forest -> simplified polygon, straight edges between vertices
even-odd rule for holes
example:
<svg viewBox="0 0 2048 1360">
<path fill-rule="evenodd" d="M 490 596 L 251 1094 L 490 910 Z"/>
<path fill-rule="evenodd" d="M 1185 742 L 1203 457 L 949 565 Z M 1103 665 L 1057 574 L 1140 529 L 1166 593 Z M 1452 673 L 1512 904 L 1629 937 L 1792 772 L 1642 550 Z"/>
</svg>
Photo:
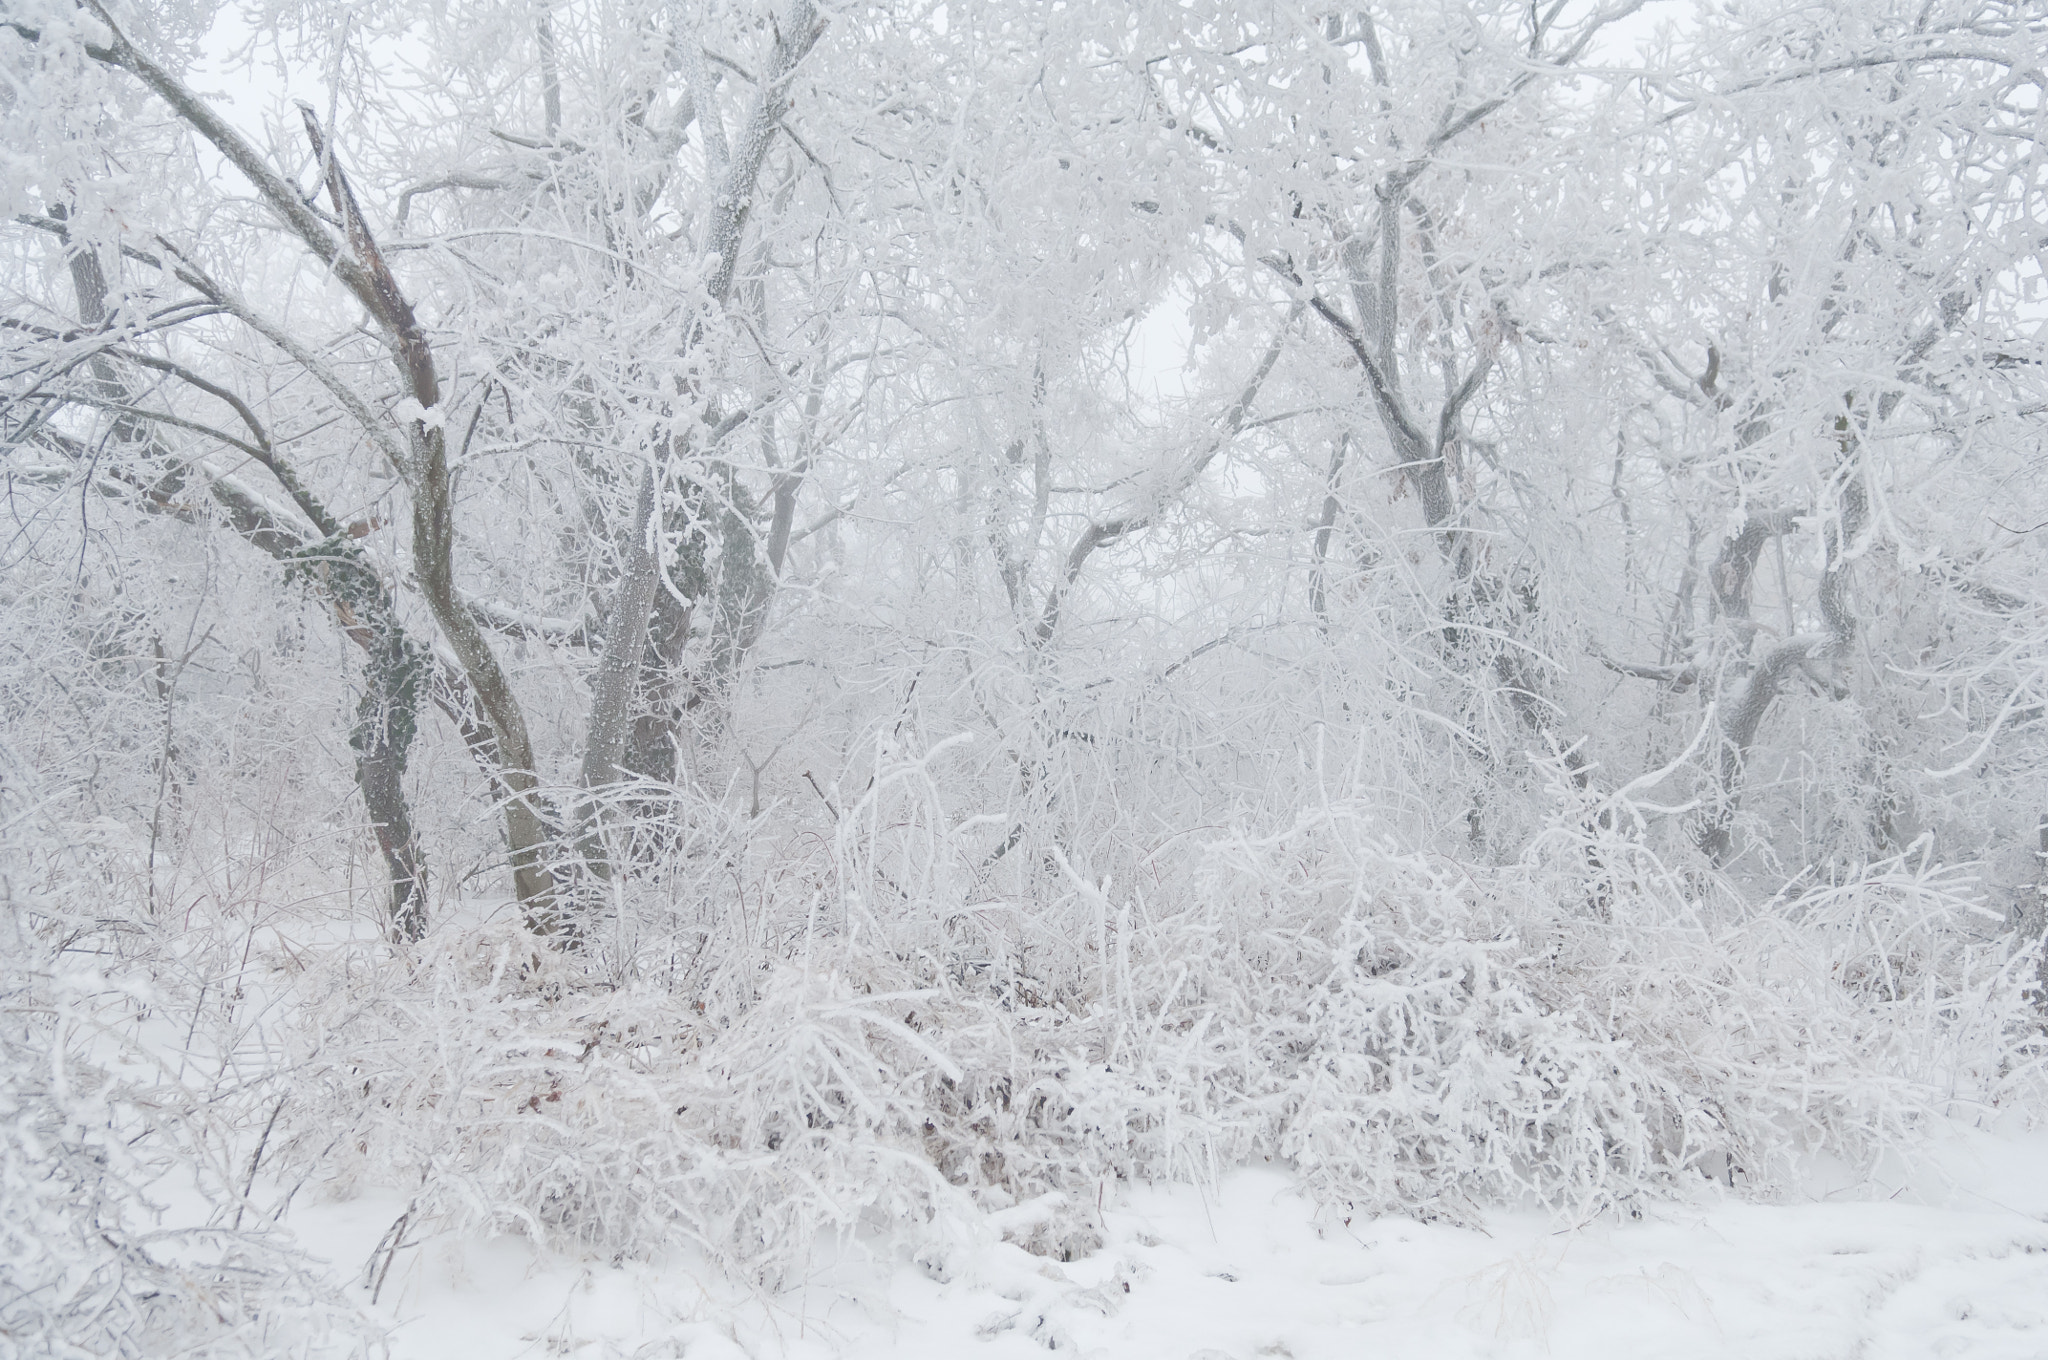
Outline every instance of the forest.
<svg viewBox="0 0 2048 1360">
<path fill-rule="evenodd" d="M 0 0 L 0 1352 L 27 1357 L 376 1354 L 378 1300 L 441 1240 L 517 1238 L 545 1260 L 645 1263 L 679 1252 L 761 1297 L 802 1282 L 821 1246 L 945 1270 L 942 1243 L 989 1231 L 1052 1266 L 1099 1254 L 1118 1190 L 1274 1168 L 1318 1211 L 1471 1228 L 1504 1211 L 1623 1223 L 1705 1195 L 1770 1202 L 1817 1164 L 1874 1167 L 1949 1123 L 2048 1111 L 2048 108 L 2048 11 L 2024 0 L 1392 0 L 1360 8 L 1230 0 Z M 384 1206 L 371 1252 L 325 1266 L 300 1215 L 350 1201 Z"/>
</svg>

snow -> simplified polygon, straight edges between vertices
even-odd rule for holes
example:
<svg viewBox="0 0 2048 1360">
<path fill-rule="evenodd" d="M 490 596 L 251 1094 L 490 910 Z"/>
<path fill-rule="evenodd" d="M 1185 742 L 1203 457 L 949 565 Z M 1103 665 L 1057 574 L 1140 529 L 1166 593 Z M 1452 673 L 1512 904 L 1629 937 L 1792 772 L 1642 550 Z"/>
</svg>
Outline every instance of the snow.
<svg viewBox="0 0 2048 1360">
<path fill-rule="evenodd" d="M 2048 1355 L 2048 1134 L 2011 1129 L 1995 1134 L 1957 1127 L 1907 1165 L 1857 1183 L 1817 1176 L 1798 1201 L 1758 1205 L 1721 1190 L 1690 1204 L 1648 1205 L 1642 1218 L 1563 1225 L 1536 1213 L 1497 1213 L 1481 1231 L 1391 1217 L 1367 1222 L 1309 1204 L 1280 1169 L 1237 1170 L 1211 1186 L 1101 1186 L 1104 1247 L 1067 1264 L 1031 1256 L 999 1236 L 1031 1224 L 1028 1204 L 991 1216 L 972 1245 L 934 1246 L 911 1260 L 873 1260 L 855 1244 L 820 1242 L 806 1283 L 772 1295 L 730 1281 L 687 1257 L 646 1264 L 547 1260 L 516 1239 L 431 1239 L 401 1251 L 374 1310 L 387 1324 L 393 1360 L 505 1360 L 528 1356 L 949 1360 L 1024 1360 L 1055 1352 L 1129 1360 L 1356 1360 L 1573 1357 L 1740 1357 L 1744 1360 L 1940 1357 L 2029 1360 Z M 304 1206 L 293 1215 L 302 1239 L 352 1283 L 406 1201 L 372 1194 L 346 1203 Z"/>
<path fill-rule="evenodd" d="M 447 409 L 438 403 L 432 408 L 423 407 L 415 398 L 407 397 L 397 402 L 393 409 L 393 417 L 402 424 L 417 422 L 428 429 L 445 429 Z"/>
</svg>

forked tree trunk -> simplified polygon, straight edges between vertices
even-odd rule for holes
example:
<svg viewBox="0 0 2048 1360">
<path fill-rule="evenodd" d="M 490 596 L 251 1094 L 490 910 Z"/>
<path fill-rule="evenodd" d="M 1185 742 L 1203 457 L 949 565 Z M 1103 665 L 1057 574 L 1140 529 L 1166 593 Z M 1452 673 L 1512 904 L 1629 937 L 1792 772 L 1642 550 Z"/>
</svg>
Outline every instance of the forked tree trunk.
<svg viewBox="0 0 2048 1360">
<path fill-rule="evenodd" d="M 582 768 L 584 786 L 593 792 L 618 781 L 633 765 L 626 760 L 629 738 L 638 736 L 631 708 L 660 588 L 660 477 L 651 465 L 644 472 L 632 539 L 627 545 L 618 593 L 608 620 L 606 644 L 593 685 L 593 700 Z M 780 26 L 754 105 L 729 156 L 714 146 L 713 173 L 722 169 L 706 229 L 705 254 L 713 263 L 704 285 L 709 308 L 723 309 L 732 293 L 743 234 L 765 159 L 788 108 L 788 83 L 824 28 L 824 23 L 809 0 L 794 0 Z M 587 800 L 579 837 L 586 857 L 598 855 L 597 839 L 588 821 L 597 804 Z M 720 123 L 706 86 L 696 91 L 707 136 Z M 699 315 L 689 320 L 685 348 L 699 344 L 711 318 Z M 666 733 L 652 732 L 635 755 L 644 760 L 665 734 L 671 763 L 673 729 Z M 656 450 L 677 457 L 682 449 Z M 606 872 L 600 855 L 592 866 Z"/>
</svg>

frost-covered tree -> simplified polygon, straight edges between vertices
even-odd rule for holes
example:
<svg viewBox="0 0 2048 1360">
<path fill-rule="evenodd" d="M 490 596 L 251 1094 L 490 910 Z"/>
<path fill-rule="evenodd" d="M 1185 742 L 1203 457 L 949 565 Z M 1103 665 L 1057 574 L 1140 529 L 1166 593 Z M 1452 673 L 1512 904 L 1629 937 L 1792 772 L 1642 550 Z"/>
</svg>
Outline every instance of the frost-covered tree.
<svg viewBox="0 0 2048 1360">
<path fill-rule="evenodd" d="M 1276 4 L 534 0 L 223 6 L 22 0 L 0 16 L 0 433 L 10 526 L 0 552 L 0 720 L 36 791 L 8 883 L 28 972 L 9 980 L 7 1163 L 78 1180 L 99 1143 L 60 1136 L 59 1020 L 90 1014 L 79 1061 L 165 1057 L 165 1119 L 145 1127 L 111 1077 L 93 1107 L 161 1153 L 61 1223 L 91 1291 L 90 1224 L 143 1213 L 153 1179 L 201 1166 L 231 1255 L 252 1212 L 285 1220 L 299 1182 L 402 1187 L 408 1206 L 370 1264 L 371 1289 L 428 1224 L 483 1226 L 618 1254 L 685 1239 L 771 1277 L 822 1227 L 914 1223 L 1084 1184 L 1280 1156 L 1327 1199 L 1468 1218 L 1518 1195 L 1583 1212 L 1890 1145 L 1953 1093 L 2008 1099 L 2038 1056 L 2042 763 L 2042 88 L 2048 26 L 2028 5 L 1408 3 L 1307 12 Z M 109 984 L 66 1012 L 51 980 L 89 950 Z M 1088 1248 L 1082 1195 L 1031 1240 L 1052 1254 Z"/>
</svg>

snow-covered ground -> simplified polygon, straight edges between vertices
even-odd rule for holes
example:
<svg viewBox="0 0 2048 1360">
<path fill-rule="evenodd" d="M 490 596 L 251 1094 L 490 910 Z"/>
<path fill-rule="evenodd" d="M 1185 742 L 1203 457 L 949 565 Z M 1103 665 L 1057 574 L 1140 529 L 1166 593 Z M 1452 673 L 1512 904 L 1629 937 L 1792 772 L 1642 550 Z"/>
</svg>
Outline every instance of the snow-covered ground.
<svg viewBox="0 0 2048 1360">
<path fill-rule="evenodd" d="M 1853 1184 L 1818 1178 L 1798 1201 L 1759 1205 L 1729 1197 L 1650 1207 L 1639 1222 L 1604 1217 L 1577 1227 L 1532 1214 L 1494 1214 L 1483 1232 L 1397 1218 L 1363 1221 L 1313 1209 L 1277 1170 L 1236 1171 L 1213 1187 L 1103 1187 L 1104 1247 L 1085 1259 L 1061 1264 L 1030 1255 L 1000 1237 L 1030 1218 L 1030 1205 L 991 1218 L 979 1238 L 934 1243 L 914 1260 L 879 1259 L 853 1245 L 821 1243 L 806 1284 L 771 1295 L 744 1289 L 685 1259 L 650 1265 L 546 1261 L 519 1242 L 433 1239 L 398 1252 L 376 1305 L 398 1360 L 508 1360 L 512 1357 L 987 1357 L 1042 1357 L 1046 1349 L 1123 1360 L 1203 1360 L 1509 1357 L 1691 1357 L 1794 1358 L 2048 1357 L 2048 1133 L 1957 1129 L 1890 1174 Z M 405 1205 L 375 1196 L 303 1208 L 293 1217 L 303 1240 L 352 1280 Z"/>
</svg>

